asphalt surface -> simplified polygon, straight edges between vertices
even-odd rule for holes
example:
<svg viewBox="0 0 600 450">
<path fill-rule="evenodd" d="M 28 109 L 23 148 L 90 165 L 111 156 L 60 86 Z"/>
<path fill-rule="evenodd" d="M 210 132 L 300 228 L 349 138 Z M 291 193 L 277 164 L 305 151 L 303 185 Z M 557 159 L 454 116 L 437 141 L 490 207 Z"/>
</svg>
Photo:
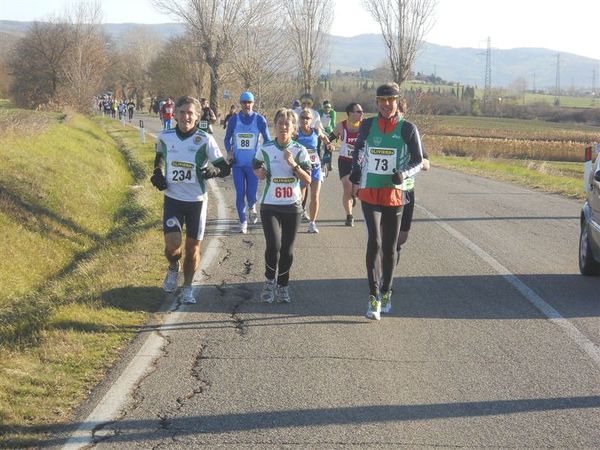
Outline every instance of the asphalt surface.
<svg viewBox="0 0 600 450">
<path fill-rule="evenodd" d="M 600 448 L 600 279 L 580 276 L 577 267 L 580 202 L 504 183 L 435 168 L 417 177 L 415 219 L 395 275 L 392 313 L 378 322 L 365 319 L 368 291 L 365 266 L 366 233 L 359 204 L 355 210 L 356 226 L 345 228 L 339 179 L 336 171 L 327 178 L 322 189 L 318 236 L 309 234 L 304 222 L 297 239 L 290 288 L 292 304 L 262 304 L 258 298 L 264 277 L 264 239 L 260 224 L 250 226 L 249 235 L 238 234 L 232 178 L 216 181 L 227 217 L 218 220 L 214 195 L 209 199 L 209 225 L 203 248 L 210 246 L 216 252 L 211 264 L 198 274 L 197 304 L 176 309 L 178 318 L 160 331 L 164 342 L 147 372 L 126 397 L 118 420 L 94 425 L 95 449 L 191 448 L 384 448 L 399 447 Z M 146 120 L 147 131 L 157 130 L 153 120 Z M 219 129 L 215 137 L 221 146 L 223 131 Z"/>
</svg>

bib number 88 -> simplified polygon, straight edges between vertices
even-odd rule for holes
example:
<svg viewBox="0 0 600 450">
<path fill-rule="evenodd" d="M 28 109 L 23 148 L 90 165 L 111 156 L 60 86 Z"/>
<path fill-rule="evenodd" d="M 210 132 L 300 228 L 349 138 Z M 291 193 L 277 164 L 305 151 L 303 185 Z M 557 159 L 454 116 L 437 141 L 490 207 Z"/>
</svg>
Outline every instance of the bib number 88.
<svg viewBox="0 0 600 450">
<path fill-rule="evenodd" d="M 289 187 L 276 187 L 275 190 L 275 197 L 278 198 L 291 198 L 293 194 L 293 192 L 292 187 L 287 186 Z"/>
</svg>

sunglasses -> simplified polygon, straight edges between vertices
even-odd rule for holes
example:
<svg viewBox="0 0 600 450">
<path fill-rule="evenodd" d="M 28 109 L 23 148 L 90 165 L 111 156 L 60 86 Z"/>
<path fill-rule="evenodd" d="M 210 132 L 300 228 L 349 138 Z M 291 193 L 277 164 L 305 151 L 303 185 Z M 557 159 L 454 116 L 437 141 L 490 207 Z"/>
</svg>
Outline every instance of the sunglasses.
<svg viewBox="0 0 600 450">
<path fill-rule="evenodd" d="M 396 100 L 399 97 L 393 96 L 390 97 L 377 97 L 377 101 L 380 103 L 390 103 Z"/>
<path fill-rule="evenodd" d="M 313 118 L 309 116 L 301 116 L 301 119 L 305 120 L 309 120 Z"/>
</svg>

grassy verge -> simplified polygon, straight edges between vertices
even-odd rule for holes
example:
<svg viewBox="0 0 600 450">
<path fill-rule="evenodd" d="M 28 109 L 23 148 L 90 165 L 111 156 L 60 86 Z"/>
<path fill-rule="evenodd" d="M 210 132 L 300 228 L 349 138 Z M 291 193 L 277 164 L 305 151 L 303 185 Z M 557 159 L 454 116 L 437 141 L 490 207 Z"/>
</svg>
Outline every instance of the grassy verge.
<svg viewBox="0 0 600 450">
<path fill-rule="evenodd" d="M 154 155 L 152 143 L 141 145 L 136 131 L 122 127 L 118 122 L 98 118 L 91 120 L 78 116 L 69 117 L 28 112 L 31 119 L 23 118 L 25 126 L 31 120 L 40 126 L 17 128 L 2 138 L 4 170 L 0 174 L 0 230 L 7 242 L 0 249 L 0 280 L 5 287 L 0 298 L 0 446 L 33 446 L 44 434 L 45 426 L 67 421 L 72 411 L 115 360 L 138 328 L 165 298 L 159 289 L 162 272 L 160 219 L 161 197 L 147 182 L 146 168 L 150 167 Z"/>
<path fill-rule="evenodd" d="M 542 190 L 546 192 L 559 194 L 573 198 L 582 199 L 586 196 L 583 191 L 583 163 L 517 160 L 511 159 L 474 159 L 466 157 L 436 155 L 430 155 L 433 168 L 440 167 L 457 170 L 490 178 L 512 182 L 528 187 Z"/>
</svg>

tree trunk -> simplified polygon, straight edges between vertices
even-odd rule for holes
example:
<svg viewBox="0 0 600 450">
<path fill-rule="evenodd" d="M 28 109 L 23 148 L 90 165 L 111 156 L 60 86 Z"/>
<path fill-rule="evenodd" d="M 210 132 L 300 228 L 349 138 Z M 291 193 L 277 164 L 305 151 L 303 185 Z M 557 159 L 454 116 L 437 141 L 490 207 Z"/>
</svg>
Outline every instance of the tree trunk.
<svg viewBox="0 0 600 450">
<path fill-rule="evenodd" d="M 210 106 L 214 113 L 218 116 L 219 106 L 219 90 L 220 84 L 219 73 L 220 65 L 213 60 L 209 64 L 211 69 L 210 74 L 210 98 L 209 100 Z"/>
</svg>

